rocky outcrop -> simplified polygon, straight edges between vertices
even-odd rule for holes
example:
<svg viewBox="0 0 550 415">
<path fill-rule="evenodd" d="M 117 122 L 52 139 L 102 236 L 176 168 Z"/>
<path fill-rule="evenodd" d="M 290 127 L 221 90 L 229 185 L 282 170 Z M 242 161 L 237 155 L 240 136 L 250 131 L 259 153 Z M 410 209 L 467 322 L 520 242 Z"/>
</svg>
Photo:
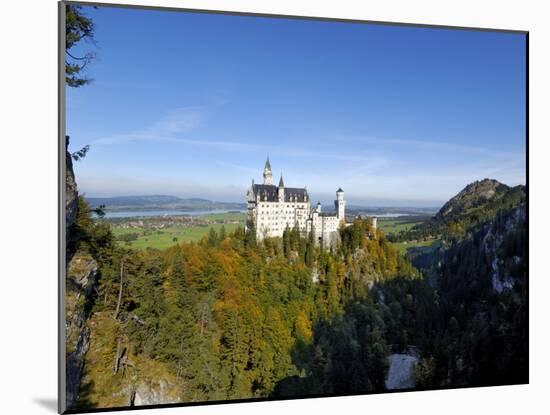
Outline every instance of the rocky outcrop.
<svg viewBox="0 0 550 415">
<path fill-rule="evenodd" d="M 78 191 L 73 168 L 72 157 L 68 150 L 69 136 L 66 137 L 65 205 L 66 237 L 66 269 L 65 314 L 66 378 L 66 404 L 69 409 L 74 408 L 77 402 L 84 363 L 84 357 L 89 347 L 90 337 L 90 331 L 86 323 L 90 313 L 91 305 L 91 299 L 98 272 L 98 266 L 96 262 L 90 255 L 79 252 L 74 252 L 71 248 L 73 240 L 72 228 L 76 221 L 78 209 Z"/>
<path fill-rule="evenodd" d="M 388 357 L 389 368 L 385 383 L 385 387 L 389 390 L 410 389 L 415 387 L 415 381 L 414 370 L 418 360 L 417 354 L 393 354 Z"/>
<path fill-rule="evenodd" d="M 78 204 L 78 192 L 74 174 L 71 154 L 66 149 L 66 172 L 65 176 L 66 190 L 66 201 L 65 205 L 66 225 L 66 233 L 68 241 L 70 240 L 70 234 L 69 230 L 76 220 Z M 66 148 L 68 148 L 69 138 L 67 135 L 66 140 Z"/>
<path fill-rule="evenodd" d="M 490 276 L 493 289 L 499 294 L 514 287 L 517 277 L 514 273 L 514 268 L 521 266 L 525 260 L 524 255 L 509 255 L 504 245 L 508 241 L 515 236 L 516 233 L 526 228 L 526 205 L 521 205 L 513 210 L 500 221 L 492 224 L 487 231 L 483 238 L 482 243 L 483 251 L 490 266 Z M 516 252 L 516 254 L 520 254 L 524 252 Z"/>
<path fill-rule="evenodd" d="M 66 402 L 69 409 L 74 407 L 78 399 L 78 394 L 84 363 L 84 358 L 89 346 L 90 338 L 90 331 L 86 324 L 90 313 L 92 292 L 98 275 L 98 267 L 96 261 L 88 254 L 77 252 L 72 258 L 67 268 L 65 307 L 66 312 L 65 329 L 66 353 Z"/>
<path fill-rule="evenodd" d="M 171 384 L 165 380 L 154 380 L 156 381 L 142 382 L 138 384 L 134 391 L 130 402 L 131 406 L 153 405 L 175 403 L 179 402 L 179 397 L 174 393 L 175 385 Z"/>
</svg>

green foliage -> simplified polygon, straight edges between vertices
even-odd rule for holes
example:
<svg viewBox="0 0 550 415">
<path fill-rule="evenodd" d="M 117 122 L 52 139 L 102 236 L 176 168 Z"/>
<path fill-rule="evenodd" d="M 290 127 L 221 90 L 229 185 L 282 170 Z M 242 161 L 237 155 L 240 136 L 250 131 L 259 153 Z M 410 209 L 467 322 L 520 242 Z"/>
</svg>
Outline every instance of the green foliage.
<svg viewBox="0 0 550 415">
<path fill-rule="evenodd" d="M 112 251 L 114 242 L 112 233 L 108 224 L 94 222 L 92 218 L 92 210 L 82 196 L 78 196 L 77 217 L 75 222 L 70 228 L 68 233 L 70 237 L 68 248 L 69 253 L 73 253 L 80 249 L 91 254 L 97 260 L 108 254 Z"/>
<path fill-rule="evenodd" d="M 71 155 L 73 159 L 73 160 L 78 161 L 84 158 L 87 154 L 90 148 L 90 146 L 89 145 L 85 145 L 83 148 L 77 151 L 72 153 Z M 103 204 L 103 208 L 105 207 Z"/>
<path fill-rule="evenodd" d="M 94 32 L 95 26 L 92 20 L 82 13 L 82 6 L 70 4 L 66 6 L 66 52 L 67 58 L 65 64 L 65 76 L 66 84 L 71 87 L 79 87 L 88 84 L 92 80 L 81 75 L 88 64 L 95 59 L 95 53 L 89 52 L 81 56 L 76 56 L 70 51 L 83 40 L 93 41 L 94 37 Z M 86 149 L 80 158 L 84 156 L 87 150 Z"/>
<path fill-rule="evenodd" d="M 133 233 L 126 233 L 122 234 L 117 237 L 117 240 L 126 242 L 133 241 L 137 240 L 137 239 L 139 236 L 139 234 L 135 232 L 131 232 Z"/>
<path fill-rule="evenodd" d="M 434 357 L 428 357 L 430 358 L 423 359 L 416 365 L 414 374 L 416 386 L 419 388 L 429 388 L 434 386 L 434 377 L 436 365 Z"/>
</svg>

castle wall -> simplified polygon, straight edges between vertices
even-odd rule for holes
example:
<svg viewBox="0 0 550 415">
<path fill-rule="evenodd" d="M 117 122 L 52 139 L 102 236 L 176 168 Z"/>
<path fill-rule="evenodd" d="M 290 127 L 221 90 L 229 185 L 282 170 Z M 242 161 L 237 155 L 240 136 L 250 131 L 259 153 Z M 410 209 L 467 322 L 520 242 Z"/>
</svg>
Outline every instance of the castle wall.
<svg viewBox="0 0 550 415">
<path fill-rule="evenodd" d="M 274 202 L 262 201 L 257 203 L 254 209 L 249 209 L 249 217 L 253 218 L 256 226 L 256 235 L 259 240 L 265 237 L 282 237 L 283 233 L 287 226 L 292 229 L 297 225 L 300 232 L 305 232 L 306 228 L 306 222 L 310 212 L 309 203 L 305 202 L 300 203 L 296 202 Z"/>
</svg>

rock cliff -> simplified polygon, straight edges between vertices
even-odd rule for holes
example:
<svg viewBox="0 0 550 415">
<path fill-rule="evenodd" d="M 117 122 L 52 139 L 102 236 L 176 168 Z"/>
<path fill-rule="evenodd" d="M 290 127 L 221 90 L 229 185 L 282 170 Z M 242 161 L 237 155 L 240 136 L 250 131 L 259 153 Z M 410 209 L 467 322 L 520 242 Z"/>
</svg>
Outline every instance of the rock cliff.
<svg viewBox="0 0 550 415">
<path fill-rule="evenodd" d="M 71 235 L 69 230 L 76 220 L 78 204 L 78 192 L 74 174 L 71 154 L 66 149 L 66 172 L 65 176 L 66 190 L 66 201 L 65 205 L 66 223 L 66 231 L 67 239 L 69 239 Z M 66 140 L 66 146 L 68 149 L 69 139 L 67 135 Z M 71 260 L 67 257 L 67 261 Z"/>
<path fill-rule="evenodd" d="M 65 310 L 66 382 L 66 402 L 67 408 L 74 408 L 78 399 L 78 395 L 84 364 L 84 357 L 88 349 L 90 332 L 86 324 L 90 313 L 94 288 L 98 275 L 98 263 L 88 254 L 72 249 L 74 240 L 73 229 L 76 221 L 78 210 L 78 192 L 73 169 L 71 154 L 66 149 L 66 172 L 65 176 L 66 188 L 65 216 L 66 224 L 66 249 Z M 66 145 L 68 147 L 69 138 L 67 136 Z"/>
<path fill-rule="evenodd" d="M 66 309 L 65 331 L 66 349 L 66 393 L 67 407 L 72 408 L 76 404 L 84 365 L 84 358 L 89 346 L 90 331 L 86 324 L 89 316 L 92 303 L 92 295 L 98 272 L 97 262 L 89 255 L 77 252 L 69 262 L 67 271 L 65 305 Z"/>
</svg>

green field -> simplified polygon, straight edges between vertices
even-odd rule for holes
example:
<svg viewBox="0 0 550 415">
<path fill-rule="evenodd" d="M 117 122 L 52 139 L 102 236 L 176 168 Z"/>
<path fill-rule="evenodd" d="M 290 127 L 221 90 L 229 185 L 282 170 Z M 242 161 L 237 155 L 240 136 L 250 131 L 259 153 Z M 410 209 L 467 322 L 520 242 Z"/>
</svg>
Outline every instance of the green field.
<svg viewBox="0 0 550 415">
<path fill-rule="evenodd" d="M 208 234 L 213 227 L 218 234 L 223 226 L 228 234 L 232 232 L 240 226 L 244 226 L 244 221 L 245 215 L 241 213 L 226 213 L 224 214 L 212 214 L 201 216 L 202 219 L 212 220 L 212 224 L 187 226 L 184 225 L 170 226 L 160 229 L 150 229 L 113 227 L 113 233 L 116 238 L 126 234 L 138 234 L 137 239 L 129 242 L 121 241 L 116 241 L 120 245 L 143 250 L 149 248 L 160 249 L 164 249 L 184 241 L 189 242 L 194 242 L 198 241 Z M 239 221 L 239 224 L 235 223 L 223 223 L 223 221 Z"/>
<path fill-rule="evenodd" d="M 238 212 L 229 212 L 227 213 L 221 213 L 205 214 L 200 216 L 200 218 L 215 221 L 238 221 L 244 223 L 246 217 L 246 213 Z"/>
<path fill-rule="evenodd" d="M 423 222 L 416 219 L 414 220 L 406 218 L 401 217 L 399 218 L 378 218 L 377 227 L 382 230 L 385 234 L 394 233 L 408 230 L 414 226 Z"/>
<path fill-rule="evenodd" d="M 432 250 L 438 247 L 441 241 L 437 239 L 431 239 L 433 240 L 421 241 L 414 241 L 402 242 L 394 243 L 394 246 L 404 255 L 413 250 L 419 251 L 423 251 L 427 252 Z"/>
</svg>

